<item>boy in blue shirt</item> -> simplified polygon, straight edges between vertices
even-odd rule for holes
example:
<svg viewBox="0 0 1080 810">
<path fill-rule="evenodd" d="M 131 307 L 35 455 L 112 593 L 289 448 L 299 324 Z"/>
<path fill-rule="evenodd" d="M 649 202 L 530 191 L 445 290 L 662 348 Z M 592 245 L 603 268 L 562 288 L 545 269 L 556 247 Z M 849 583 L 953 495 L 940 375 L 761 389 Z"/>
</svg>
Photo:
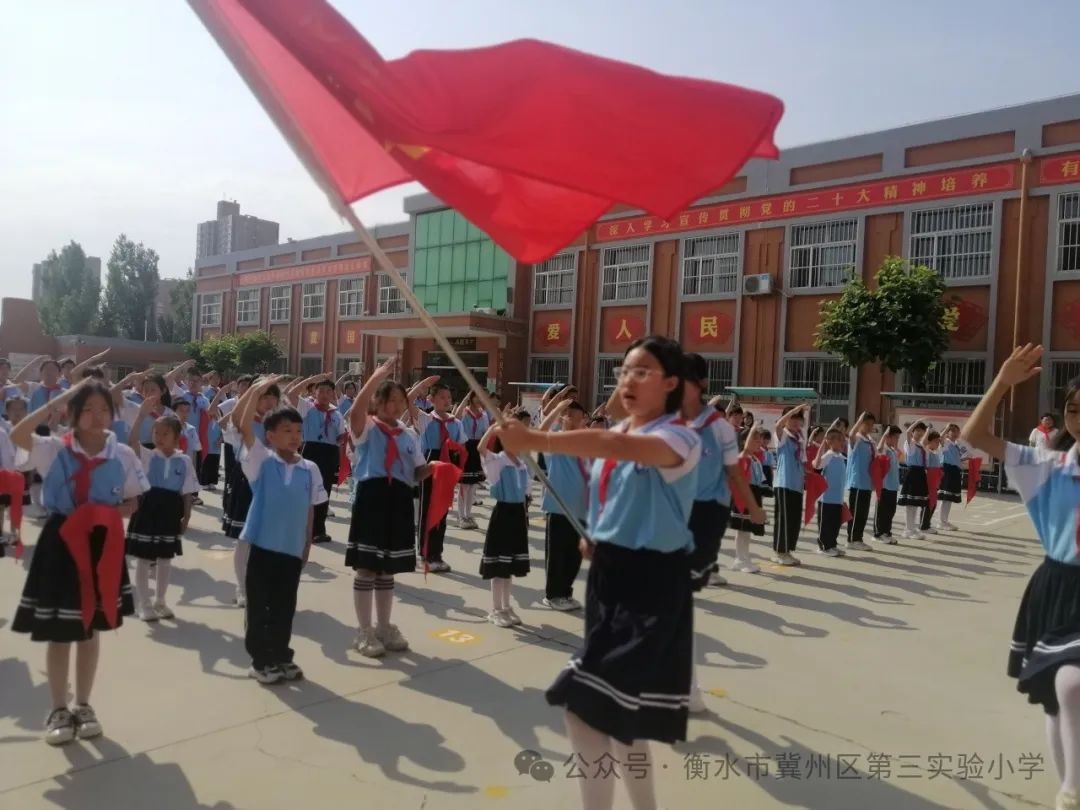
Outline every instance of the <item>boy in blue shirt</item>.
<svg viewBox="0 0 1080 810">
<path fill-rule="evenodd" d="M 892 527 L 897 505 L 897 494 L 900 486 L 898 445 L 899 439 L 903 432 L 897 425 L 890 425 L 885 431 L 878 445 L 878 454 L 888 456 L 889 466 L 883 478 L 881 491 L 879 495 L 874 524 L 874 539 L 885 544 L 896 544 L 896 540 L 892 537 Z"/>
<path fill-rule="evenodd" d="M 303 419 L 295 409 L 288 407 L 276 409 L 263 419 L 266 444 L 256 440 L 254 421 L 259 399 L 279 378 L 270 377 L 258 383 L 256 394 L 243 403 L 243 411 L 237 418 L 242 436 L 241 465 L 253 493 L 241 539 L 251 545 L 245 575 L 247 597 L 245 647 L 253 661 L 248 674 L 263 684 L 302 678 L 302 670 L 293 661 L 293 651 L 289 646 L 301 571 L 308 557 L 315 506 L 328 500 L 318 467 L 299 453 L 303 440 Z"/>
<path fill-rule="evenodd" d="M 846 485 L 849 505 L 852 516 L 847 528 L 848 548 L 865 551 L 872 549 L 863 541 L 864 531 L 869 515 L 871 495 L 873 488 L 870 471 L 875 455 L 875 449 L 870 434 L 875 424 L 875 417 L 867 412 L 863 412 L 848 434 L 849 444 L 849 453 L 846 466 Z"/>
<path fill-rule="evenodd" d="M 846 461 L 843 451 L 845 442 L 843 434 L 834 421 L 834 426 L 828 430 L 822 447 L 815 457 L 813 467 L 820 471 L 828 485 L 818 504 L 819 541 L 819 553 L 832 557 L 844 556 L 844 552 L 837 545 L 837 538 L 843 521 L 843 517 L 846 471 Z"/>
<path fill-rule="evenodd" d="M 792 408 L 777 421 L 775 428 L 777 439 L 777 463 L 774 480 L 775 513 L 773 562 L 787 566 L 799 565 L 800 561 L 790 553 L 795 550 L 802 523 L 804 480 L 804 466 L 806 462 L 803 428 L 809 405 L 804 404 Z"/>
</svg>

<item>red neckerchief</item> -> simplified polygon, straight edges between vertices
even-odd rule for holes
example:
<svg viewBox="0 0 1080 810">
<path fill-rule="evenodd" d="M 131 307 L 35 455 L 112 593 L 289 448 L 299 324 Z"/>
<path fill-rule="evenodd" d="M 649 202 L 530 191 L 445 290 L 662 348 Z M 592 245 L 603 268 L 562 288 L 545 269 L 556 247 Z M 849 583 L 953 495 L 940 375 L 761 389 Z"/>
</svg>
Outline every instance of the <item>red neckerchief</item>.
<svg viewBox="0 0 1080 810">
<path fill-rule="evenodd" d="M 78 466 L 69 482 L 74 482 L 74 493 L 73 498 L 75 506 L 80 506 L 88 502 L 91 485 L 91 477 L 94 470 L 108 461 L 108 457 L 91 459 L 86 454 L 76 451 L 73 446 L 74 436 L 73 432 L 68 432 L 62 439 L 65 449 L 71 454 Z"/>
<path fill-rule="evenodd" d="M 466 413 L 472 418 L 471 437 L 474 441 L 480 438 L 477 434 L 479 424 L 484 412 L 483 410 L 476 411 L 474 412 L 471 408 L 467 408 Z"/>
<path fill-rule="evenodd" d="M 449 414 L 445 417 L 441 417 L 433 412 L 432 417 L 439 425 L 440 443 L 440 461 L 445 462 L 450 462 L 450 453 L 452 441 L 448 429 L 447 424 L 455 420 L 454 416 Z"/>
<path fill-rule="evenodd" d="M 186 454 L 188 451 L 189 444 L 188 439 L 186 435 L 182 433 L 179 438 L 179 447 L 182 452 Z"/>
<path fill-rule="evenodd" d="M 0 494 L 6 495 L 10 498 L 11 508 L 11 525 L 15 534 L 15 560 L 21 559 L 23 552 L 23 544 L 21 538 L 21 524 L 23 501 L 26 483 L 25 474 L 12 470 L 0 470 Z"/>
<path fill-rule="evenodd" d="M 333 406 L 329 402 L 325 405 L 315 402 L 313 407 L 324 414 L 323 420 L 324 424 L 323 429 L 323 435 L 328 441 L 336 437 L 331 437 L 332 414 Z"/>
<path fill-rule="evenodd" d="M 95 579 L 100 596 L 100 607 L 110 628 L 118 624 L 118 605 L 124 562 L 125 545 L 123 519 L 118 509 L 113 506 L 84 503 L 76 508 L 65 520 L 59 531 L 78 572 L 82 624 L 86 630 L 90 628 L 98 606 Z M 95 571 L 93 566 L 89 539 L 92 530 L 101 525 L 106 529 L 105 545 Z"/>
<path fill-rule="evenodd" d="M 1052 431 L 1052 428 L 1048 428 L 1040 423 L 1035 429 L 1041 432 L 1048 440 Z"/>
<path fill-rule="evenodd" d="M 392 480 L 391 470 L 394 464 L 399 458 L 399 448 L 396 441 L 397 437 L 404 431 L 400 426 L 389 426 L 376 417 L 372 417 L 372 422 L 383 434 L 387 440 L 387 445 L 384 457 L 384 466 L 386 470 L 388 482 Z"/>
</svg>

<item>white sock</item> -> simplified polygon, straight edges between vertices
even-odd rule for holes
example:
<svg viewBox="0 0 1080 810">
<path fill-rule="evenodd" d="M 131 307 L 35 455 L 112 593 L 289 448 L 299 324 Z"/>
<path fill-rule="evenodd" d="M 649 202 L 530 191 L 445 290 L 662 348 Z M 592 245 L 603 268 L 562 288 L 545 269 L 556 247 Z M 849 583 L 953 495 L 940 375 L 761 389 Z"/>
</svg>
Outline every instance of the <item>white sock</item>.
<svg viewBox="0 0 1080 810">
<path fill-rule="evenodd" d="M 155 602 L 160 605 L 164 605 L 171 569 L 171 559 L 161 559 L 157 561 L 155 574 L 156 588 L 155 586 L 156 595 Z"/>
<path fill-rule="evenodd" d="M 372 627 L 373 604 L 375 581 L 373 577 L 361 577 L 358 572 L 354 577 L 353 587 L 354 605 L 359 628 L 365 630 Z"/>
<path fill-rule="evenodd" d="M 377 626 L 384 628 L 390 624 L 394 592 L 394 579 L 392 575 L 378 574 L 375 580 L 374 598 Z"/>
<path fill-rule="evenodd" d="M 1080 666 L 1066 664 L 1058 668 L 1055 677 L 1055 691 L 1060 707 L 1058 718 L 1062 750 L 1063 770 L 1061 789 L 1075 793 L 1080 792 Z"/>
<path fill-rule="evenodd" d="M 135 582 L 134 584 L 136 601 L 139 608 L 151 604 L 151 599 L 149 585 L 149 579 L 150 561 L 145 559 L 137 558 L 135 562 Z"/>
<path fill-rule="evenodd" d="M 915 534 L 918 529 L 918 518 L 919 508 L 912 506 L 907 506 L 905 509 L 905 516 L 907 531 L 910 534 Z"/>
<path fill-rule="evenodd" d="M 468 512 L 466 507 L 467 501 L 467 486 L 463 485 L 459 485 L 458 490 L 458 504 L 459 520 L 463 521 L 467 519 Z"/>
<path fill-rule="evenodd" d="M 750 553 L 750 533 L 741 530 L 736 533 L 736 552 L 735 556 L 737 560 L 749 562 L 751 560 Z"/>
<path fill-rule="evenodd" d="M 941 503 L 940 511 L 939 524 L 944 526 L 949 524 L 949 520 L 952 506 L 953 506 L 952 502 L 945 501 Z"/>
<path fill-rule="evenodd" d="M 246 568 L 250 551 L 250 544 L 242 540 L 238 540 L 234 552 L 234 570 L 238 592 L 242 594 L 246 594 Z"/>
</svg>

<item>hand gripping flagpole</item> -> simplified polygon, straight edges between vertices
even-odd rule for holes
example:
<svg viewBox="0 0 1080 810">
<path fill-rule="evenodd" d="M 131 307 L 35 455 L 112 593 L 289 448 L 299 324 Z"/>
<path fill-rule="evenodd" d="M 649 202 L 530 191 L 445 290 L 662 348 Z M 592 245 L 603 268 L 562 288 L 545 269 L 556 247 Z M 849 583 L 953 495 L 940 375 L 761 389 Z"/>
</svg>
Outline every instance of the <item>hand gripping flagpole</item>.
<svg viewBox="0 0 1080 810">
<path fill-rule="evenodd" d="M 500 427 L 508 422 L 456 351 L 431 315 L 415 295 L 398 270 L 331 180 L 286 108 L 278 102 L 251 62 L 248 53 L 219 28 L 216 16 L 208 12 L 201 0 L 189 0 L 189 4 L 233 64 L 317 185 L 324 191 L 331 206 L 350 226 L 370 252 L 379 270 L 387 275 L 471 389 Z M 584 539 L 590 539 L 585 529 L 534 459 L 528 453 L 522 457 L 530 472 L 550 493 L 575 531 Z"/>
</svg>

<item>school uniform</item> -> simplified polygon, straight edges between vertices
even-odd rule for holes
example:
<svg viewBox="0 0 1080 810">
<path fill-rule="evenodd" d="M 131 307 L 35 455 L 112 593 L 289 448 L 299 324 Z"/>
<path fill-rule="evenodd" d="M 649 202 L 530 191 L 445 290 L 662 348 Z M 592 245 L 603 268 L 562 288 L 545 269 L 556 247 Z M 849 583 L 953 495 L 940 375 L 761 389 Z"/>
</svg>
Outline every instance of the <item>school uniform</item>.
<svg viewBox="0 0 1080 810">
<path fill-rule="evenodd" d="M 347 415 L 354 402 L 354 397 L 344 396 L 339 398 L 337 405 L 339 411 L 343 417 Z"/>
<path fill-rule="evenodd" d="M 159 404 L 159 409 L 146 415 L 140 427 L 139 441 L 142 446 L 150 449 L 154 449 L 153 430 L 156 420 L 162 416 L 176 416 L 174 411 Z M 127 426 L 128 437 L 136 420 L 142 404 L 142 397 L 137 402 L 131 394 L 124 398 L 119 410 L 119 418 Z"/>
<path fill-rule="evenodd" d="M 489 453 L 482 457 L 484 474 L 491 483 L 491 493 L 495 502 L 486 532 L 479 572 L 483 579 L 519 577 L 527 575 L 530 569 L 528 542 L 528 520 L 526 500 L 531 482 L 529 470 L 521 459 L 512 460 L 506 452 Z"/>
<path fill-rule="evenodd" d="M 962 446 L 956 442 L 945 440 L 941 452 L 941 456 L 943 471 L 942 479 L 937 492 L 938 502 L 961 503 L 962 477 L 961 462 L 964 454 Z"/>
<path fill-rule="evenodd" d="M 216 486 L 220 479 L 220 463 L 222 440 L 222 431 L 218 421 L 211 419 L 208 428 L 208 444 L 201 468 L 198 483 L 203 486 L 210 487 Z"/>
<path fill-rule="evenodd" d="M 198 475 L 200 468 L 198 461 L 202 447 L 197 429 L 189 424 L 182 424 L 179 442 L 179 449 L 189 457 Z"/>
<path fill-rule="evenodd" d="M 322 483 L 328 498 L 315 508 L 312 532 L 314 538 L 327 537 L 326 520 L 329 508 L 329 495 L 337 481 L 340 459 L 340 443 L 347 430 L 341 411 L 331 404 L 323 408 L 313 401 L 301 398 L 299 402 L 299 410 L 303 419 L 303 457 L 313 462 L 320 471 Z"/>
<path fill-rule="evenodd" d="M 698 471 L 698 488 L 691 511 L 689 526 L 694 538 L 694 549 L 691 560 L 691 586 L 693 591 L 699 591 L 707 585 L 711 574 L 718 571 L 717 561 L 719 548 L 731 514 L 731 490 L 726 467 L 738 464 L 737 437 L 733 427 L 722 412 L 710 407 L 705 410 L 687 425 L 699 435 L 701 443 L 701 464 Z"/>
<path fill-rule="evenodd" d="M 460 481 L 461 485 L 475 485 L 485 480 L 485 474 L 479 449 L 479 442 L 490 426 L 491 422 L 490 416 L 483 410 L 475 412 L 467 408 L 460 420 L 464 437 L 464 442 L 467 454 L 465 467 Z"/>
<path fill-rule="evenodd" d="M 308 459 L 301 458 L 288 463 L 259 440 L 250 447 L 243 447 L 240 457 L 243 473 L 252 488 L 252 501 L 240 539 L 251 545 L 245 573 L 246 607 L 245 647 L 256 670 L 292 662 L 294 653 L 289 647 L 304 553 L 308 543 L 307 526 L 309 508 L 325 502 L 328 497 L 322 484 L 318 468 Z"/>
<path fill-rule="evenodd" d="M 777 463 L 777 455 L 774 450 L 769 449 L 762 452 L 759 456 L 758 461 L 762 469 L 763 479 L 761 486 L 761 493 L 763 498 L 772 498 L 774 493 L 773 487 L 774 483 L 774 474 Z"/>
<path fill-rule="evenodd" d="M 545 695 L 549 704 L 563 706 L 593 728 L 628 745 L 635 740 L 681 741 L 686 737 L 692 666 L 693 611 L 689 572 L 694 540 L 688 524 L 696 491 L 701 439 L 672 414 L 660 417 L 634 432 L 659 436 L 683 461 L 674 468 L 658 468 L 600 458 L 593 463 L 590 478 L 588 528 L 595 544 L 587 585 L 584 643 Z M 613 429 L 628 431 L 627 421 Z"/>
<path fill-rule="evenodd" d="M 237 462 L 234 466 L 229 484 L 229 496 L 223 510 L 222 527 L 226 536 L 233 539 L 239 539 L 244 528 L 253 495 L 251 487 L 241 464 Z M 229 426 L 224 435 L 224 439 L 232 448 L 235 457 L 239 459 L 241 453 L 242 435 L 235 426 Z M 257 416 L 252 428 L 258 444 L 265 445 L 265 428 Z"/>
<path fill-rule="evenodd" d="M 876 454 L 874 444 L 869 437 L 858 434 L 851 440 L 846 469 L 846 484 L 848 499 L 848 503 L 852 518 L 847 527 L 847 540 L 849 544 L 863 542 L 865 527 L 868 520 L 873 486 L 870 473 L 872 463 Z"/>
<path fill-rule="evenodd" d="M 1037 449 L 1052 449 L 1059 433 L 1057 429 L 1050 429 L 1046 428 L 1040 424 L 1029 434 L 1029 444 Z"/>
<path fill-rule="evenodd" d="M 921 531 L 928 531 L 931 527 L 931 520 L 936 510 L 936 503 L 932 508 L 928 499 L 926 505 L 923 507 L 921 515 Z M 927 459 L 927 470 L 932 469 L 938 469 L 943 467 L 942 454 L 938 451 L 927 451 L 926 455 Z"/>
<path fill-rule="evenodd" d="M 427 461 L 452 461 L 451 443 L 462 445 L 465 440 L 465 435 L 460 421 L 452 415 L 442 418 L 433 413 L 429 414 L 421 410 L 418 414 L 418 422 L 417 426 L 421 441 L 421 450 Z M 428 534 L 426 560 L 430 562 L 442 562 L 446 528 L 445 516 Z M 417 549 L 420 556 L 424 557 L 425 530 L 427 515 L 431 498 L 431 483 L 428 479 L 420 483 L 420 506 Z"/>
<path fill-rule="evenodd" d="M 738 462 L 746 477 L 756 504 L 760 507 L 763 501 L 763 492 L 765 479 L 763 465 L 756 457 L 740 456 Z M 748 505 L 744 503 L 741 511 L 733 496 L 732 510 L 728 525 L 735 533 L 744 532 L 759 537 L 764 536 L 764 524 L 753 523 L 750 519 Z"/>
<path fill-rule="evenodd" d="M 818 503 L 819 549 L 825 551 L 836 548 L 838 535 L 843 522 L 843 513 L 845 486 L 847 480 L 846 459 L 842 453 L 826 450 L 814 462 L 825 480 L 827 486 Z"/>
<path fill-rule="evenodd" d="M 928 502 L 928 485 L 926 472 L 927 460 L 927 452 L 923 446 L 915 442 L 908 441 L 905 445 L 905 453 L 907 472 L 900 490 L 898 505 L 902 506 L 921 507 L 926 506 Z"/>
<path fill-rule="evenodd" d="M 777 554 L 792 553 L 796 548 L 802 522 L 804 482 L 805 478 L 805 441 L 801 433 L 793 434 L 785 428 L 777 442 L 777 464 L 774 476 L 775 516 L 773 548 Z"/>
<path fill-rule="evenodd" d="M 352 472 L 355 488 L 345 564 L 355 569 L 362 569 L 388 575 L 413 571 L 415 567 L 415 525 L 413 503 L 413 491 L 416 485 L 415 470 L 425 463 L 420 447 L 419 437 L 401 421 L 389 425 L 369 415 L 360 434 L 352 437 L 355 448 Z"/>
<path fill-rule="evenodd" d="M 209 445 L 208 437 L 209 423 L 209 400 L 202 393 L 194 394 L 189 389 L 176 386 L 172 393 L 174 399 L 181 398 L 191 403 L 191 407 L 186 421 L 194 430 L 199 442 L 199 448 L 193 456 L 197 476 L 201 476 L 202 461 L 205 454 L 203 450 Z"/>
<path fill-rule="evenodd" d="M 184 512 L 183 496 L 199 492 L 199 486 L 190 456 L 178 450 L 167 456 L 159 450 L 140 449 L 142 468 L 151 488 L 140 496 L 138 509 L 130 518 L 126 537 L 127 553 L 136 558 L 150 560 L 169 559 L 182 554 L 181 535 Z"/>
<path fill-rule="evenodd" d="M 103 450 L 91 458 L 83 450 L 71 432 L 62 438 L 34 435 L 31 453 L 18 452 L 19 466 L 36 470 L 43 476 L 42 501 L 49 515 L 40 533 L 12 628 L 16 632 L 29 633 L 34 641 L 74 642 L 90 639 L 94 631 L 120 627 L 123 616 L 134 614 L 134 600 L 125 562 L 123 519 L 116 507 L 150 488 L 140 463 L 131 448 L 118 443 L 110 432 Z"/>
<path fill-rule="evenodd" d="M 1041 705 L 1048 715 L 1057 715 L 1059 710 L 1054 681 L 1057 669 L 1064 665 L 1080 665 L 1080 548 L 1077 544 L 1080 497 L 1080 462 L 1075 445 L 1067 453 L 1009 443 L 1006 448 L 1005 469 L 1010 485 L 1020 493 L 1046 555 L 1045 559 L 1031 577 L 1023 595 L 1014 626 L 1007 669 L 1008 675 L 1018 680 L 1017 688 L 1031 703 Z"/>
<path fill-rule="evenodd" d="M 895 516 L 897 504 L 897 492 L 900 486 L 899 475 L 899 463 L 897 451 L 890 447 L 886 446 L 883 451 L 889 459 L 889 466 L 883 478 L 881 492 L 878 498 L 874 524 L 874 537 L 878 539 L 891 538 L 893 521 Z"/>
<path fill-rule="evenodd" d="M 549 489 L 544 488 L 540 509 L 546 514 L 545 540 L 545 596 L 548 600 L 572 598 L 574 582 L 580 570 L 582 557 L 579 545 L 580 536 Z M 581 458 L 558 454 L 543 454 L 540 458 L 544 463 L 550 485 L 571 511 L 571 516 L 584 526 L 587 520 L 589 469 L 587 462 Z"/>
<path fill-rule="evenodd" d="M 218 411 L 220 415 L 218 423 L 222 433 L 222 441 L 221 445 L 224 479 L 222 497 L 223 512 L 227 510 L 231 491 L 231 484 L 234 469 L 237 465 L 233 444 L 225 439 L 225 429 L 220 427 L 226 418 L 235 408 L 239 398 L 231 397 L 218 404 Z"/>
<path fill-rule="evenodd" d="M 29 395 L 28 414 L 42 407 L 47 403 L 64 393 L 65 388 L 59 383 L 53 386 L 48 386 L 40 382 L 28 382 Z"/>
</svg>

